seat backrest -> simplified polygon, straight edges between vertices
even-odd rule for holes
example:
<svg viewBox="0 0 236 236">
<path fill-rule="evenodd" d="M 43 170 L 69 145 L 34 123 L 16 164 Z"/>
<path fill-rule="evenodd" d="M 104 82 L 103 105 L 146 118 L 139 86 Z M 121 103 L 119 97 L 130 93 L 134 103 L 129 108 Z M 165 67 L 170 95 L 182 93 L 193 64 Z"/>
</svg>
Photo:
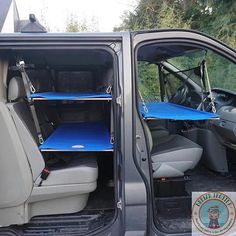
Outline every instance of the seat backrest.
<svg viewBox="0 0 236 236">
<path fill-rule="evenodd" d="M 33 185 L 32 175 L 29 163 L 25 153 L 13 120 L 5 103 L 0 102 L 0 158 L 0 197 L 0 208 L 6 208 L 10 207 L 19 206 L 27 200 L 31 193 Z"/>
<path fill-rule="evenodd" d="M 14 121 L 19 135 L 25 152 L 29 162 L 31 169 L 34 182 L 38 178 L 42 171 L 45 166 L 45 163 L 43 159 L 42 155 L 39 150 L 37 141 L 38 141 L 36 129 L 33 120 L 31 113 L 26 100 L 24 98 L 25 94 L 21 77 L 13 77 L 10 81 L 8 88 L 8 98 L 11 102 L 7 104 L 11 114 Z"/>
</svg>

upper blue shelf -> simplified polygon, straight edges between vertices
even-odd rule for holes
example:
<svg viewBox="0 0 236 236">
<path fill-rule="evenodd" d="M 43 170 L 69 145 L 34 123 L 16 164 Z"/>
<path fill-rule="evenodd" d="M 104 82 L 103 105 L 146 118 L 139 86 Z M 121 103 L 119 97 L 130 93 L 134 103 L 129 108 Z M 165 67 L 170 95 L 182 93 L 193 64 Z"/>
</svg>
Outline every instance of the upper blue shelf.
<svg viewBox="0 0 236 236">
<path fill-rule="evenodd" d="M 113 151 L 113 146 L 110 142 L 110 136 L 109 131 L 107 127 L 104 123 L 96 122 L 81 122 L 79 123 L 63 123 L 47 138 L 43 144 L 39 146 L 40 150 L 45 152 L 54 151 L 109 151 Z"/>
<path fill-rule="evenodd" d="M 205 120 L 218 118 L 220 117 L 216 114 L 212 113 L 198 110 L 183 106 L 171 103 L 163 102 L 149 102 L 145 103 L 147 110 L 145 113 L 143 106 L 141 108 L 141 112 L 144 118 L 147 119 L 163 119 L 182 120 Z"/>
<path fill-rule="evenodd" d="M 110 100 L 112 99 L 112 95 L 104 92 L 78 92 L 74 93 L 60 92 L 44 92 L 40 93 L 37 93 L 31 94 L 31 98 L 34 100 Z"/>
</svg>

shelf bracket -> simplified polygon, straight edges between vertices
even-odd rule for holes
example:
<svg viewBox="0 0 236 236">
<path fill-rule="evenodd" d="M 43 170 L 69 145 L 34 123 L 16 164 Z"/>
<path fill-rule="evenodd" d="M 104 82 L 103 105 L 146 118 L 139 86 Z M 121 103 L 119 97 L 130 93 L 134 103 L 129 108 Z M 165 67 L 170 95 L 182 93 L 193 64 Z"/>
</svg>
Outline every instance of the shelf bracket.
<svg viewBox="0 0 236 236">
<path fill-rule="evenodd" d="M 115 52 L 117 55 L 121 50 L 121 44 L 119 43 L 111 43 L 110 46 Z"/>
</svg>

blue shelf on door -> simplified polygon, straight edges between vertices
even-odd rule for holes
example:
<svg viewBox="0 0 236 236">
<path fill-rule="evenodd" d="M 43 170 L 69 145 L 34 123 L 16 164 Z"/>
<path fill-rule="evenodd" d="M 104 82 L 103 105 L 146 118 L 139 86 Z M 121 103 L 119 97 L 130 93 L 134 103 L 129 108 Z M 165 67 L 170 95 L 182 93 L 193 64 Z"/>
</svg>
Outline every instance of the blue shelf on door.
<svg viewBox="0 0 236 236">
<path fill-rule="evenodd" d="M 203 111 L 201 111 L 187 107 L 175 104 L 166 102 L 148 102 L 144 104 L 146 105 L 147 111 L 145 111 L 143 105 L 140 105 L 141 112 L 142 114 L 145 119 L 162 119 L 181 120 L 204 120 L 220 118 L 217 114 Z"/>
</svg>

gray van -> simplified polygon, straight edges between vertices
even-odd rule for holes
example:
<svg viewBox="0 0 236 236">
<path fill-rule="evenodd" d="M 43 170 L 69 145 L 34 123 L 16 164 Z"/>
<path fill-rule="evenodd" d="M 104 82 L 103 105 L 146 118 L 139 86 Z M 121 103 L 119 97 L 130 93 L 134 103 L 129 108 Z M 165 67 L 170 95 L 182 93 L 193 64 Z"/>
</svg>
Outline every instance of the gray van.
<svg viewBox="0 0 236 236">
<path fill-rule="evenodd" d="M 184 30 L 157 30 L 159 31 L 77 34 L 26 33 L 0 34 L 0 169 L 0 235 L 124 235 L 128 236 L 149 235 L 191 235 L 191 197 L 193 192 L 236 192 L 236 51 L 210 37 L 199 32 Z"/>
</svg>

